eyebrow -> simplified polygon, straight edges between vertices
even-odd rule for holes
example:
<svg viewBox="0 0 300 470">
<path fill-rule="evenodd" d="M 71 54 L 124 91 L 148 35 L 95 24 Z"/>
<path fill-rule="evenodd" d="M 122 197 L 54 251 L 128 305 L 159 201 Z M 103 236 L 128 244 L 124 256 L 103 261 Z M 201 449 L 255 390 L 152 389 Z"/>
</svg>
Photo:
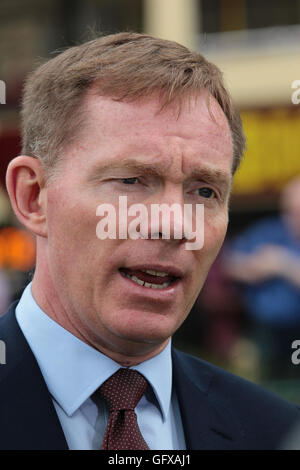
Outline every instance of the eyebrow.
<svg viewBox="0 0 300 470">
<path fill-rule="evenodd" d="M 134 159 L 127 159 L 108 163 L 95 167 L 91 178 L 93 181 L 97 181 L 111 171 L 119 170 L 121 171 L 125 169 L 146 175 L 161 177 L 163 174 L 167 174 L 168 170 L 165 166 L 154 163 L 140 162 Z M 203 180 L 209 183 L 221 185 L 225 190 L 230 186 L 232 177 L 223 171 L 216 168 L 208 167 L 194 168 L 186 179 L 191 180 Z"/>
<path fill-rule="evenodd" d="M 125 159 L 127 160 L 123 160 L 112 162 L 97 166 L 93 171 L 92 180 L 98 180 L 102 177 L 107 173 L 111 171 L 119 170 L 121 171 L 125 169 L 131 171 L 140 172 L 144 174 L 149 174 L 155 176 L 161 175 L 161 168 L 158 168 L 158 166 L 152 163 L 143 162 L 139 162 L 135 160 L 129 159 Z"/>
<path fill-rule="evenodd" d="M 198 180 L 203 180 L 209 183 L 214 184 L 220 184 L 221 186 L 228 187 L 230 186 L 232 179 L 232 178 L 231 174 L 227 175 L 225 172 L 215 168 L 208 168 L 204 167 L 201 169 L 194 169 L 189 177 L 189 179 Z"/>
</svg>

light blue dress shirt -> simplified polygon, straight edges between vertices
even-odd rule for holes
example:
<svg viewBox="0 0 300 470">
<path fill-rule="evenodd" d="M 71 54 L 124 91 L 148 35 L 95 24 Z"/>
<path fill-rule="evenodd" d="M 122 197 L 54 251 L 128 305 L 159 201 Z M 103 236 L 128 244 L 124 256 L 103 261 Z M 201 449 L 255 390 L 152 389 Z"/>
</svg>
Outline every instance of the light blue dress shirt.
<svg viewBox="0 0 300 470">
<path fill-rule="evenodd" d="M 16 317 L 19 325 L 38 363 L 50 393 L 70 450 L 94 450 L 101 449 L 102 442 L 108 417 L 107 407 L 97 394 L 93 395 L 103 382 L 121 367 L 118 363 L 107 357 L 66 330 L 44 313 L 37 304 L 31 293 L 31 283 L 24 291 L 16 310 Z M 156 356 L 131 368 L 140 372 L 148 381 L 151 385 L 136 407 L 137 420 L 141 431 L 150 449 L 159 450 L 185 449 L 185 441 L 178 402 L 175 392 L 172 388 L 171 340 L 164 350 Z"/>
</svg>

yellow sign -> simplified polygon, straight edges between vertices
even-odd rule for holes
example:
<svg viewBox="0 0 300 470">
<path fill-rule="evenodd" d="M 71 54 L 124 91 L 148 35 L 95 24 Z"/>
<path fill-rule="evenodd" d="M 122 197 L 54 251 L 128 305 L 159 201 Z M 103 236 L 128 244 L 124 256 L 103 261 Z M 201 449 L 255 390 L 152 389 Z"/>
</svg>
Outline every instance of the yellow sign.
<svg viewBox="0 0 300 470">
<path fill-rule="evenodd" d="M 247 149 L 241 166 L 236 174 L 233 189 L 233 195 L 242 194 L 267 193 L 280 191 L 285 184 L 296 175 L 300 175 L 300 105 L 292 108 L 280 109 L 273 109 L 262 111 L 250 111 L 241 113 L 247 140 Z"/>
</svg>

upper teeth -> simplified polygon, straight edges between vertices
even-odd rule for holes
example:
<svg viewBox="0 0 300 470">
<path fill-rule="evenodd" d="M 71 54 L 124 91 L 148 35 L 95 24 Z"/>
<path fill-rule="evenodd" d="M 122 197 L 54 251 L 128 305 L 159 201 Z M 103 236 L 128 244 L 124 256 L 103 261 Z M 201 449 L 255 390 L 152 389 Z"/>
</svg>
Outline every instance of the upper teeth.
<svg viewBox="0 0 300 470">
<path fill-rule="evenodd" d="M 152 270 L 140 270 L 143 272 L 156 276 L 165 277 L 169 275 L 168 273 L 164 272 L 160 272 Z"/>
</svg>

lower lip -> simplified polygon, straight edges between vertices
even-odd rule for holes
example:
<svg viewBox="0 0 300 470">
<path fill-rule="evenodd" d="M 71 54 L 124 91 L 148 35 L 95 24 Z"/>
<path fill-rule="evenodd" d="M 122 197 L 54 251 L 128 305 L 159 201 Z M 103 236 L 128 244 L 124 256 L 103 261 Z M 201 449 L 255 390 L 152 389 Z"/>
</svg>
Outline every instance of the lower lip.
<svg viewBox="0 0 300 470">
<path fill-rule="evenodd" d="M 182 283 L 181 279 L 178 279 L 170 284 L 169 286 L 162 289 L 155 289 L 143 286 L 139 284 L 127 277 L 119 272 L 120 276 L 126 284 L 126 288 L 129 289 L 133 293 L 137 295 L 159 300 L 163 299 L 167 300 L 175 296 L 178 291 Z"/>
</svg>

